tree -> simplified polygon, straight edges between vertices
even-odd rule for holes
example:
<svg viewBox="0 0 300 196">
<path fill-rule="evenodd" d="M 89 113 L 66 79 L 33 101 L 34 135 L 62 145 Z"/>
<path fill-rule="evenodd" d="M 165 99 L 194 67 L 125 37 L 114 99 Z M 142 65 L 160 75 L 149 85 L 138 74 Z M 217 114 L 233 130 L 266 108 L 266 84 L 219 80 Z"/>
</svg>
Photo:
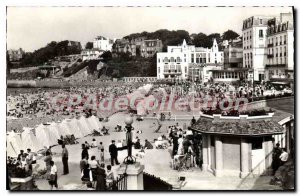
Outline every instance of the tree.
<svg viewBox="0 0 300 196">
<path fill-rule="evenodd" d="M 195 34 L 193 40 L 193 44 L 197 47 L 209 47 L 209 49 L 212 45 L 212 39 L 205 34 L 204 33 L 200 33 L 196 35 Z"/>
<path fill-rule="evenodd" d="M 87 42 L 85 46 L 85 49 L 92 49 L 93 47 L 93 43 L 91 42 Z"/>
<path fill-rule="evenodd" d="M 211 41 L 211 47 L 213 43 L 213 39 L 216 39 L 217 43 L 220 43 L 221 41 L 221 35 L 218 33 L 213 33 L 209 35 L 208 36 Z"/>
<path fill-rule="evenodd" d="M 103 62 L 107 62 L 111 60 L 112 58 L 112 53 L 109 51 L 104 52 L 101 56 L 103 58 Z"/>
<path fill-rule="evenodd" d="M 228 30 L 224 32 L 222 36 L 222 39 L 225 40 L 232 40 L 240 36 L 239 35 L 239 34 L 231 30 Z"/>
</svg>

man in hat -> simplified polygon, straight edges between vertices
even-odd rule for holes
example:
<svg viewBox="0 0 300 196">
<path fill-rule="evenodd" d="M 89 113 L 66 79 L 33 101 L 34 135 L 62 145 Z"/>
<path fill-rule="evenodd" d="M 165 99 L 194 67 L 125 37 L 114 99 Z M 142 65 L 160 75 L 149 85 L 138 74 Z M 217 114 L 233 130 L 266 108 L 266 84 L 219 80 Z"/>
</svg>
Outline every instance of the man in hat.
<svg viewBox="0 0 300 196">
<path fill-rule="evenodd" d="M 112 140 L 112 142 L 109 147 L 109 151 L 111 158 L 111 165 L 114 166 L 114 162 L 118 165 L 119 165 L 118 158 L 117 160 L 118 153 L 118 149 L 115 144 L 115 140 Z"/>
</svg>

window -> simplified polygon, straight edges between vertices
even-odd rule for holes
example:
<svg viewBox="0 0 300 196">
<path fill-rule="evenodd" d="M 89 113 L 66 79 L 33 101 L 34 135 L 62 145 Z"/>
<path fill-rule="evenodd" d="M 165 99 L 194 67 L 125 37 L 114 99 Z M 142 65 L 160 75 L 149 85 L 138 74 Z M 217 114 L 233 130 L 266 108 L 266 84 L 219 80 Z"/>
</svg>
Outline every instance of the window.
<svg viewBox="0 0 300 196">
<path fill-rule="evenodd" d="M 177 57 L 177 63 L 181 62 L 181 61 L 180 57 Z"/>
<path fill-rule="evenodd" d="M 158 58 L 158 63 L 160 63 L 160 58 Z"/>
<path fill-rule="evenodd" d="M 262 18 L 261 20 L 260 18 L 260 24 L 264 23 L 263 22 Z"/>
<path fill-rule="evenodd" d="M 263 30 L 259 30 L 259 37 L 262 38 L 263 38 Z"/>
<path fill-rule="evenodd" d="M 160 67 L 158 67 L 158 74 L 160 74 Z"/>
<path fill-rule="evenodd" d="M 185 67 L 185 73 L 187 73 L 187 67 Z"/>
<path fill-rule="evenodd" d="M 170 61 L 173 62 L 174 62 L 174 57 L 171 57 Z"/>
<path fill-rule="evenodd" d="M 286 56 L 286 46 L 284 46 L 284 56 Z"/>
<path fill-rule="evenodd" d="M 256 138 L 251 138 L 250 141 L 252 145 L 252 150 L 262 149 L 263 139 L 263 137 L 254 137 Z"/>
<path fill-rule="evenodd" d="M 282 43 L 282 37 L 280 35 L 279 40 L 279 45 L 283 44 Z"/>
<path fill-rule="evenodd" d="M 165 64 L 166 63 L 168 63 L 168 58 L 166 56 L 164 59 Z"/>
<path fill-rule="evenodd" d="M 284 44 L 286 44 L 286 35 L 284 35 Z"/>
</svg>

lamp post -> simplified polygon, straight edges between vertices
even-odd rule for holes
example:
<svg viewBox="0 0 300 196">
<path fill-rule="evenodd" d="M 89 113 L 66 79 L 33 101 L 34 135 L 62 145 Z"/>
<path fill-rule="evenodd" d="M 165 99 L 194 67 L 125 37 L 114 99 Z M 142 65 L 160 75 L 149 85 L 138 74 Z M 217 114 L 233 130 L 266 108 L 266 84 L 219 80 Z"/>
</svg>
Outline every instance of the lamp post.
<svg viewBox="0 0 300 196">
<path fill-rule="evenodd" d="M 126 158 L 124 159 L 124 163 L 128 165 L 130 164 L 134 164 L 136 161 L 135 157 L 132 156 L 132 144 L 133 146 L 132 139 L 132 132 L 131 132 L 134 128 L 132 126 L 133 120 L 132 116 L 128 116 L 127 118 L 126 116 L 124 123 L 125 121 L 126 126 L 125 127 L 127 131 L 126 132 L 126 136 L 127 148 L 128 154 Z"/>
</svg>

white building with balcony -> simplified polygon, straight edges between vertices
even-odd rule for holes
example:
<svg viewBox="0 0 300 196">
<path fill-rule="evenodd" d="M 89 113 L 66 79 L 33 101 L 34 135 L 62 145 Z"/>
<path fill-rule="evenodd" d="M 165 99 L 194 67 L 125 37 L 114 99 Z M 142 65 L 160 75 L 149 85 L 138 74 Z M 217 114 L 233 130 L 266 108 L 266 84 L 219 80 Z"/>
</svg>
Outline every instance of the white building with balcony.
<svg viewBox="0 0 300 196">
<path fill-rule="evenodd" d="M 266 73 L 266 79 L 269 80 L 274 81 L 288 79 L 293 79 L 294 61 L 294 34 L 293 17 L 292 13 L 281 13 L 279 17 L 276 17 L 268 21 L 267 38 L 267 51 L 266 70 L 265 75 Z"/>
<path fill-rule="evenodd" d="M 253 16 L 243 21 L 242 35 L 243 39 L 243 67 L 246 68 L 253 69 L 254 81 L 260 81 L 265 80 L 265 62 L 266 56 L 265 49 L 267 46 L 267 35 L 266 37 L 268 27 L 267 22 L 272 17 L 266 16 Z"/>
<path fill-rule="evenodd" d="M 115 38 L 114 40 L 106 38 L 102 36 L 99 36 L 95 38 L 93 42 L 93 48 L 105 51 L 112 51 L 112 47 L 115 41 Z"/>
<path fill-rule="evenodd" d="M 166 52 L 157 53 L 157 78 L 160 79 L 174 78 L 181 79 L 188 79 L 188 72 L 190 64 L 223 64 L 223 52 L 219 50 L 216 39 L 214 39 L 212 48 L 195 47 L 194 45 L 187 45 L 186 40 L 183 41 L 182 45 L 176 46 L 168 46 Z"/>
</svg>

